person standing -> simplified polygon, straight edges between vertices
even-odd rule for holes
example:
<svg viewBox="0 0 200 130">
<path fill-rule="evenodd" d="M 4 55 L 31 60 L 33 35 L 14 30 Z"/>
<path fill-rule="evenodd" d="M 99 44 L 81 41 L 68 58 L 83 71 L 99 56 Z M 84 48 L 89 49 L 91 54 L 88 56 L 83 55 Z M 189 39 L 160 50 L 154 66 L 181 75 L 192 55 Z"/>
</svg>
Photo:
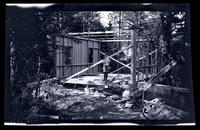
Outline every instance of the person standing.
<svg viewBox="0 0 200 130">
<path fill-rule="evenodd" d="M 103 69 L 104 79 L 103 81 L 107 81 L 108 73 L 109 73 L 109 69 L 110 59 L 108 58 L 106 58 L 103 65 Z"/>
</svg>

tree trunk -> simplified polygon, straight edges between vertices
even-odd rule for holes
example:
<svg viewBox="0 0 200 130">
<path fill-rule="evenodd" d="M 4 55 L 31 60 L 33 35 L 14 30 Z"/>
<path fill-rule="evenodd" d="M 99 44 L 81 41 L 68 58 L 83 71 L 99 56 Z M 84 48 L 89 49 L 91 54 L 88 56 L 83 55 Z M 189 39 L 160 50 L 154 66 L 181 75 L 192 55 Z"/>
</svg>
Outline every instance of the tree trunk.
<svg viewBox="0 0 200 130">
<path fill-rule="evenodd" d="M 171 32 L 172 16 L 172 12 L 168 11 L 166 15 L 166 20 L 163 16 L 162 20 L 163 28 L 164 37 L 164 41 L 166 41 L 166 54 L 164 55 L 165 61 L 165 65 L 166 65 L 172 60 L 168 57 L 171 55 Z M 166 76 L 166 84 L 169 84 L 170 86 L 171 80 L 170 76 L 171 74 L 171 69 Z M 164 24 L 164 21 L 166 21 L 166 24 Z"/>
</svg>

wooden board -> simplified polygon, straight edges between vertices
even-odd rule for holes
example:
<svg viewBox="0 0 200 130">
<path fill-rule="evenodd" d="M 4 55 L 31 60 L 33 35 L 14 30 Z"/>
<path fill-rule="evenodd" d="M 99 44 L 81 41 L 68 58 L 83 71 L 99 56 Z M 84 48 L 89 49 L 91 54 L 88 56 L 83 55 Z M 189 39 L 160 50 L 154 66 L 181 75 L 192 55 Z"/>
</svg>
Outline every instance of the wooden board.
<svg viewBox="0 0 200 130">
<path fill-rule="evenodd" d="M 77 84 L 88 85 L 92 85 L 101 86 L 108 85 L 103 81 L 104 77 L 103 77 L 104 75 L 102 74 L 100 74 L 96 76 L 82 76 L 78 78 L 72 78 L 68 80 L 65 81 L 65 79 L 63 80 L 63 84 Z M 125 78 L 129 78 L 130 80 L 130 74 L 109 74 L 108 77 L 108 81 L 112 80 L 114 77 Z"/>
<path fill-rule="evenodd" d="M 127 79 L 129 83 L 131 83 L 130 78 L 131 80 L 131 75 L 129 74 L 108 74 L 108 81 L 110 81 L 114 78 L 116 79 L 111 83 L 107 83 L 107 84 L 103 81 L 102 81 L 104 77 L 104 75 L 102 74 L 98 74 L 100 75 L 92 76 L 81 76 L 78 78 L 72 78 L 68 80 L 63 79 L 63 81 L 62 79 L 63 84 L 75 84 L 90 85 L 102 86 L 107 85 L 114 85 L 119 82 L 124 81 L 122 80 Z M 142 77 L 140 74 L 139 79 L 143 78 Z M 146 75 L 145 77 L 147 77 Z"/>
</svg>

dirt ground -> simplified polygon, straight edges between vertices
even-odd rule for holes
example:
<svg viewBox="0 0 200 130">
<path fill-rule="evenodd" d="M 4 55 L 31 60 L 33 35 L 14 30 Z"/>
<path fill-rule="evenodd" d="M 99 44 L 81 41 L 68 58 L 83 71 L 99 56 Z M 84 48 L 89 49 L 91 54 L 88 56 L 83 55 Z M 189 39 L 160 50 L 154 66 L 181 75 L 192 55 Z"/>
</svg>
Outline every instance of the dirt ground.
<svg viewBox="0 0 200 130">
<path fill-rule="evenodd" d="M 41 82 L 39 98 L 38 101 L 40 105 L 33 107 L 32 113 L 29 117 L 29 122 L 51 122 L 56 122 L 80 120 L 134 120 L 157 119 L 181 119 L 174 115 L 171 111 L 161 104 L 157 105 L 152 108 L 146 105 L 148 111 L 145 115 L 141 106 L 138 102 L 133 102 L 133 100 L 127 100 L 122 97 L 124 89 L 120 88 L 100 86 L 72 85 L 68 84 L 64 86 L 58 82 L 50 81 Z M 36 91 L 33 91 L 32 96 L 34 97 Z M 161 111 L 164 110 L 166 111 Z"/>
</svg>

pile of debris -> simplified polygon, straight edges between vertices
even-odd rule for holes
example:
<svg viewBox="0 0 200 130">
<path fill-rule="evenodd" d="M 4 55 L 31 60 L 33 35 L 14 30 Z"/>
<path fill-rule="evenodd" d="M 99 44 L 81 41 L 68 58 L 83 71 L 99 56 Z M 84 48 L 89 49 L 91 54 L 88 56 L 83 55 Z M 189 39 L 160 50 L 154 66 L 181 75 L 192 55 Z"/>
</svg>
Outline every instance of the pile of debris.
<svg viewBox="0 0 200 130">
<path fill-rule="evenodd" d="M 126 119 L 137 120 L 151 119 L 162 120 L 167 120 L 180 119 L 188 114 L 185 113 L 168 106 L 158 98 L 148 101 L 144 100 L 145 102 L 143 105 L 138 103 L 133 97 L 132 99 L 132 93 L 127 88 L 125 83 L 120 85 L 122 87 L 117 87 L 111 86 L 107 87 L 103 86 L 91 86 L 87 85 L 80 88 L 68 88 L 65 86 L 54 80 L 46 80 L 45 82 L 41 82 L 39 94 L 39 98 L 48 105 L 47 105 L 50 109 L 55 110 L 58 114 L 56 120 L 128 120 Z M 35 89 L 31 95 L 35 96 Z"/>
<path fill-rule="evenodd" d="M 161 99 L 157 98 L 154 99 L 150 101 L 145 101 L 144 107 L 143 108 L 143 112 L 142 112 L 145 118 L 152 120 L 152 119 L 161 120 L 161 119 L 164 120 L 181 120 L 183 117 L 188 118 L 189 116 L 189 114 L 185 112 L 175 108 L 169 106 L 164 103 Z"/>
<path fill-rule="evenodd" d="M 59 119 L 63 120 L 88 119 L 94 120 L 95 119 L 112 119 L 110 120 L 117 119 L 133 119 L 137 117 L 137 119 L 143 117 L 142 113 L 136 112 L 135 114 L 134 110 L 131 110 L 131 107 L 127 105 L 126 101 L 122 101 L 122 96 L 115 94 L 100 90 L 97 89 L 99 88 L 89 87 L 87 86 L 83 89 L 78 88 L 72 89 L 67 88 L 62 85 L 58 83 L 53 83 L 51 81 L 47 82 L 42 82 L 40 89 L 39 98 L 41 99 L 54 109 L 59 113 Z M 32 94 L 34 97 L 35 93 L 35 89 Z"/>
</svg>

